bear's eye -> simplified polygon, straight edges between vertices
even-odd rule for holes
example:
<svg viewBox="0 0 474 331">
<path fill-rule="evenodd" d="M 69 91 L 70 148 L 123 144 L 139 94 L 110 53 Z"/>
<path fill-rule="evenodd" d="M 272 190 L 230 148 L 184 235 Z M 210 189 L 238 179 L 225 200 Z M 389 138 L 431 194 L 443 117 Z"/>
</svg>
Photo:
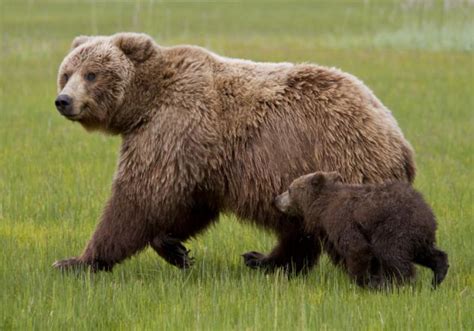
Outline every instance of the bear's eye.
<svg viewBox="0 0 474 331">
<path fill-rule="evenodd" d="M 69 78 L 69 75 L 65 73 L 64 75 L 63 73 L 63 78 L 65 82 L 67 82 Z"/>
<path fill-rule="evenodd" d="M 85 79 L 88 81 L 94 81 L 96 78 L 96 74 L 92 72 L 90 72 L 85 75 Z"/>
</svg>

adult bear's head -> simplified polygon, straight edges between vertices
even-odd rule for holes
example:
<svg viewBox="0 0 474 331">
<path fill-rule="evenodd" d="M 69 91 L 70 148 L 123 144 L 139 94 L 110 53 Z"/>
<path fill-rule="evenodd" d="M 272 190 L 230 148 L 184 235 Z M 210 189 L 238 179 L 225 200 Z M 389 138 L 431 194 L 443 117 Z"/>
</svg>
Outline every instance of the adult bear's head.
<svg viewBox="0 0 474 331">
<path fill-rule="evenodd" d="M 109 37 L 101 36 L 80 36 L 75 38 L 70 51 L 61 64 L 58 73 L 58 95 L 55 101 L 56 107 L 61 114 L 70 120 L 79 122 L 88 130 L 98 129 L 112 133 L 119 133 L 123 123 L 115 123 L 126 119 L 120 113 L 124 100 L 132 82 L 136 79 L 138 69 L 146 66 L 146 62 L 158 52 L 158 47 L 150 37 L 144 34 L 132 33 L 120 33 Z"/>
</svg>

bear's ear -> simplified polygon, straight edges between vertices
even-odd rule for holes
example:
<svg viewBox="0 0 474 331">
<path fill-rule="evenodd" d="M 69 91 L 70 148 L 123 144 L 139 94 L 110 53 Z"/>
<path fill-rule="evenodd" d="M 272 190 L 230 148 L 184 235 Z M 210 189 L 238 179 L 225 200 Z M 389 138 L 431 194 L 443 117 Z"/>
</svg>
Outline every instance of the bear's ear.
<svg viewBox="0 0 474 331">
<path fill-rule="evenodd" d="M 343 182 L 342 177 L 337 171 L 332 171 L 334 172 L 330 172 L 326 173 L 326 178 L 332 182 L 333 183 L 341 183 Z"/>
<path fill-rule="evenodd" d="M 120 49 L 130 59 L 135 62 L 143 62 L 149 58 L 153 53 L 155 49 L 153 39 L 149 36 L 145 34 L 135 33 L 120 33 L 112 36 L 112 43 Z"/>
<path fill-rule="evenodd" d="M 81 35 L 75 38 L 74 39 L 71 45 L 71 50 L 76 48 L 81 45 L 93 39 L 95 37 Z"/>
<path fill-rule="evenodd" d="M 321 172 L 315 172 L 311 177 L 310 182 L 312 186 L 316 188 L 320 187 L 325 184 L 326 180 L 325 174 Z"/>
</svg>

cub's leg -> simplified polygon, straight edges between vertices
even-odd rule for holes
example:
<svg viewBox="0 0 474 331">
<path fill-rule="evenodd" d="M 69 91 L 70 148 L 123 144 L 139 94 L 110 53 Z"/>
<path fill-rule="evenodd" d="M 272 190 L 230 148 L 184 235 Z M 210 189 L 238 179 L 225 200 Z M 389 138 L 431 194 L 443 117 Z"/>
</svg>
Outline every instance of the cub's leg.
<svg viewBox="0 0 474 331">
<path fill-rule="evenodd" d="M 406 246 L 402 244 L 392 243 L 385 243 L 383 249 L 377 250 L 377 256 L 380 262 L 380 272 L 384 285 L 388 286 L 395 285 L 397 286 L 402 285 L 410 281 L 414 278 L 416 271 L 412 262 L 412 258 L 410 252 L 410 246 Z"/>
<path fill-rule="evenodd" d="M 361 287 L 366 287 L 370 281 L 370 272 L 372 261 L 374 258 L 370 243 L 364 234 L 360 230 L 358 226 L 354 224 L 347 229 L 340 237 L 338 241 L 335 245 L 336 249 L 344 255 L 345 259 L 345 265 L 348 273 L 353 280 Z"/>
<path fill-rule="evenodd" d="M 323 248 L 324 252 L 328 255 L 331 261 L 335 266 L 339 266 L 343 268 L 345 268 L 344 262 L 344 258 L 336 249 L 333 243 L 326 239 L 323 242 Z"/>
</svg>

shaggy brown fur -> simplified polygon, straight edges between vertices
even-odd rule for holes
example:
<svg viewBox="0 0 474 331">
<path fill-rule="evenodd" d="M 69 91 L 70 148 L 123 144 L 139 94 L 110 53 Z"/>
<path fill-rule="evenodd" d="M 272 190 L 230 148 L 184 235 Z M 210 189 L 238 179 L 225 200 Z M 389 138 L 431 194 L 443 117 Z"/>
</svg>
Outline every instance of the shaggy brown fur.
<svg viewBox="0 0 474 331">
<path fill-rule="evenodd" d="M 167 261 L 179 267 L 190 266 L 187 249 L 180 243 L 202 231 L 218 218 L 219 212 L 229 212 L 277 233 L 280 243 L 268 256 L 252 251 L 244 255 L 246 265 L 266 268 L 283 267 L 297 271 L 313 264 L 318 253 L 313 240 L 306 235 L 300 223 L 291 223 L 272 206 L 273 197 L 297 177 L 314 169 L 338 169 L 346 182 L 356 183 L 395 180 L 412 181 L 415 175 L 413 153 L 391 114 L 361 81 L 336 69 L 307 64 L 262 63 L 224 58 L 198 47 L 182 46 L 167 48 L 159 46 L 149 37 L 143 34 L 122 33 L 107 37 L 78 37 L 59 69 L 57 108 L 64 116 L 83 125 L 87 129 L 121 135 L 123 142 L 110 198 L 94 235 L 80 257 L 57 262 L 55 267 L 64 268 L 89 264 L 95 269 L 110 269 L 117 263 L 150 245 Z"/>
<path fill-rule="evenodd" d="M 445 277 L 448 269 L 447 255 L 434 246 L 435 242 L 436 221 L 434 215 L 420 193 L 416 192 L 408 183 L 396 182 L 377 185 L 359 185 L 343 184 L 338 172 L 316 172 L 296 179 L 290 186 L 288 191 L 275 198 L 275 204 L 280 211 L 292 216 L 303 217 L 307 231 L 320 238 L 334 263 L 343 265 L 352 278 L 361 286 L 379 287 L 393 283 L 400 284 L 412 278 L 415 273 L 413 262 L 429 268 L 434 272 L 433 287 L 439 285 Z"/>
</svg>

